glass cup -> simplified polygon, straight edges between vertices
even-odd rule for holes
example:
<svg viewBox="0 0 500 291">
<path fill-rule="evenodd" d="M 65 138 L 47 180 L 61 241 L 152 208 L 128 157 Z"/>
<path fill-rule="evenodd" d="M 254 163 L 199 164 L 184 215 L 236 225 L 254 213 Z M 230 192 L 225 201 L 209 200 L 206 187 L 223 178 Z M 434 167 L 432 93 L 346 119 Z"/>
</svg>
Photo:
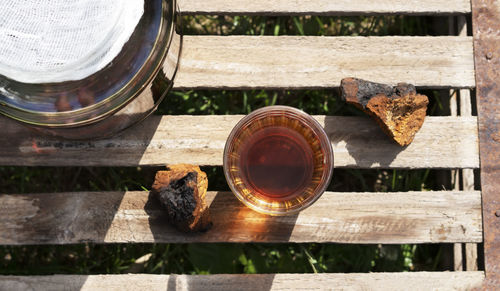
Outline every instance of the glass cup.
<svg viewBox="0 0 500 291">
<path fill-rule="evenodd" d="M 225 146 L 223 167 L 226 179 L 232 191 L 239 200 L 252 209 L 258 212 L 270 215 L 289 215 L 294 214 L 310 206 L 321 196 L 328 186 L 332 176 L 334 160 L 332 147 L 329 139 L 323 128 L 314 118 L 300 110 L 285 106 L 270 106 L 255 111 L 243 118 L 235 127 L 229 136 Z"/>
</svg>

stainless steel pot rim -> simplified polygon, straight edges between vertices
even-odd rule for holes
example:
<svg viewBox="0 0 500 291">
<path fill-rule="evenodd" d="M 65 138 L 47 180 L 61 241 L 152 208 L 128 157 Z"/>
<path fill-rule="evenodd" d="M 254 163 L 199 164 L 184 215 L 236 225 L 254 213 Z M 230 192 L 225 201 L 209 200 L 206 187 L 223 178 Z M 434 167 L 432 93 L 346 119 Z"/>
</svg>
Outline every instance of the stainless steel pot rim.
<svg viewBox="0 0 500 291">
<path fill-rule="evenodd" d="M 117 91 L 100 102 L 80 109 L 62 112 L 42 112 L 23 109 L 12 106 L 0 101 L 0 113 L 21 122 L 37 126 L 56 128 L 76 127 L 97 122 L 113 114 L 121 109 L 129 103 L 141 93 L 156 77 L 162 67 L 172 43 L 173 35 L 175 34 L 176 22 L 176 0 L 162 0 L 162 15 L 160 21 L 159 29 L 153 46 L 146 60 L 141 67 L 129 81 Z M 91 116 L 78 121 L 59 123 L 58 120 L 72 118 L 76 116 L 87 116 Z M 94 112 L 109 106 L 111 108 L 95 115 Z M 151 69 L 147 73 L 147 64 L 152 61 L 154 63 Z M 126 91 L 132 91 L 133 93 L 127 95 Z M 159 57 L 153 58 L 156 53 Z"/>
</svg>

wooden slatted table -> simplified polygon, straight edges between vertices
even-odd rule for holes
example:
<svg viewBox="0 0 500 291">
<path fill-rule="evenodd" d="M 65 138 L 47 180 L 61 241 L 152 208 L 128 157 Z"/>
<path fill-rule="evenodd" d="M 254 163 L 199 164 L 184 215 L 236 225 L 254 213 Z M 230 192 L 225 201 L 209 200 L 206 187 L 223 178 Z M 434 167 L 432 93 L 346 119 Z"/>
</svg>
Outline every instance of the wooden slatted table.
<svg viewBox="0 0 500 291">
<path fill-rule="evenodd" d="M 268 217 L 252 212 L 237 201 L 231 193 L 210 192 L 208 196 L 214 218 L 214 229 L 204 234 L 184 235 L 163 224 L 163 212 L 155 205 L 148 205 L 148 192 L 119 192 L 0 195 L 0 245 L 142 242 L 318 242 L 386 244 L 417 243 L 455 243 L 456 257 L 461 258 L 461 246 L 466 243 L 468 264 L 462 272 L 346 274 L 299 274 L 180 276 L 152 275 L 47 276 L 38 277 L 0 276 L 0 290 L 34 289 L 49 290 L 83 289 L 126 290 L 148 289 L 153 290 L 177 289 L 210 290 L 316 288 L 376 289 L 385 290 L 416 289 L 465 290 L 482 287 L 486 272 L 477 271 L 477 244 L 484 241 L 481 193 L 470 186 L 471 170 L 480 168 L 478 118 L 471 115 L 470 89 L 476 88 L 473 40 L 463 30 L 454 36 L 426 37 L 346 37 L 252 36 L 186 36 L 175 89 L 312 89 L 337 87 L 344 76 L 355 76 L 385 83 L 410 82 L 422 88 L 461 89 L 461 116 L 429 117 L 411 145 L 403 150 L 390 142 L 370 119 L 356 117 L 315 116 L 329 134 L 335 153 L 335 166 L 345 168 L 462 169 L 464 187 L 452 191 L 395 193 L 325 193 L 319 201 L 306 211 L 292 217 Z M 19 166 L 146 166 L 182 163 L 221 166 L 224 143 L 231 129 L 242 116 L 153 116 L 141 124 L 116 137 L 105 140 L 84 142 L 64 141 L 36 135 L 22 126 L 0 117 L 3 132 L 0 136 L 0 164 Z M 447 0 L 443 1 L 417 0 L 350 1 L 308 0 L 301 1 L 181 0 L 179 6 L 183 14 L 270 15 L 368 15 L 381 14 L 452 15 L 464 27 L 466 16 L 473 12 L 469 0 Z M 476 1 L 477 14 L 482 4 L 500 8 L 498 1 Z M 486 269 L 490 285 L 497 271 Z"/>
</svg>

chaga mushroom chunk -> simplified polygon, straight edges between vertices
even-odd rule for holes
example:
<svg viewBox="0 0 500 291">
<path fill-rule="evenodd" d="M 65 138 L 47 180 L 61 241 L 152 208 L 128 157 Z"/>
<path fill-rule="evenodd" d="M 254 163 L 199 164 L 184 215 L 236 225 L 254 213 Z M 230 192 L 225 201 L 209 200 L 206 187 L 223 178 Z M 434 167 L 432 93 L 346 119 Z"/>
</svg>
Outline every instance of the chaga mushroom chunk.
<svg viewBox="0 0 500 291">
<path fill-rule="evenodd" d="M 170 166 L 167 171 L 161 171 L 157 172 L 154 183 L 152 187 L 152 193 L 156 196 L 167 213 L 170 223 L 182 232 L 192 232 L 207 231 L 212 225 L 207 205 L 206 206 L 205 198 L 208 186 L 208 181 L 206 173 L 202 172 L 198 166 L 185 165 Z"/>
<path fill-rule="evenodd" d="M 341 85 L 341 89 L 342 99 L 346 102 L 354 105 L 362 110 L 370 116 L 377 122 L 384 132 L 401 146 L 407 146 L 413 141 L 415 136 L 424 123 L 429 102 L 427 96 L 416 93 L 416 87 L 410 84 L 400 83 L 395 87 L 354 78 L 347 78 L 342 80 Z"/>
</svg>

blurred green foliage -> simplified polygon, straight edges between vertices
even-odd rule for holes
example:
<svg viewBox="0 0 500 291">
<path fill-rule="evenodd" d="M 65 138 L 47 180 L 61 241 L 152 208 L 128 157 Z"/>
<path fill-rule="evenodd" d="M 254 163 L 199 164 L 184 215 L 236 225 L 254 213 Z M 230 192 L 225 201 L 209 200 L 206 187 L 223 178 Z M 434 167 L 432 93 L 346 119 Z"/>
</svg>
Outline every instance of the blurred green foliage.
<svg viewBox="0 0 500 291">
<path fill-rule="evenodd" d="M 380 272 L 423 270 L 438 270 L 441 248 L 428 245 L 381 245 L 377 246 L 365 245 L 307 244 L 138 244 L 85 245 L 66 246 L 12 246 L 0 248 L 0 274 L 30 275 L 67 274 L 101 274 L 140 273 L 163 274 L 175 273 L 179 274 L 266 273 Z M 147 260 L 138 264 L 134 261 L 146 255 Z"/>
<path fill-rule="evenodd" d="M 431 35 L 436 33 L 432 25 L 435 20 L 442 21 L 447 25 L 446 17 L 404 16 L 339 16 L 335 17 L 319 16 L 206 16 L 185 16 L 183 19 L 183 33 L 188 35 L 192 34 L 201 35 L 206 34 L 211 35 L 215 34 L 220 35 L 271 35 L 275 36 L 282 35 L 337 36 L 372 36 L 395 35 Z"/>
</svg>

